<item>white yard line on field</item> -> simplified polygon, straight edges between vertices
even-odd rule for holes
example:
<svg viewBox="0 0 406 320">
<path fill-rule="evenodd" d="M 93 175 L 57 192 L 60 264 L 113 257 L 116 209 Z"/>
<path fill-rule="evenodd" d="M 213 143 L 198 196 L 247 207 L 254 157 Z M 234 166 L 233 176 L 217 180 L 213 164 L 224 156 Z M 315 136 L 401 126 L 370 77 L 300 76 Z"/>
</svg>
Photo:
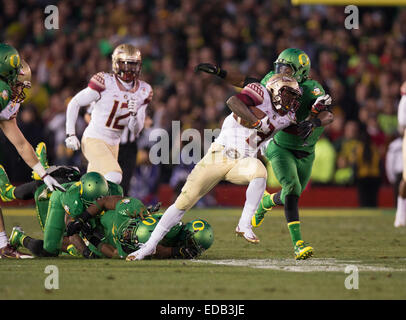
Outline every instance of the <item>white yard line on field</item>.
<svg viewBox="0 0 406 320">
<path fill-rule="evenodd" d="M 344 272 L 347 265 L 356 265 L 359 271 L 386 272 L 397 272 L 395 271 L 405 272 L 406 269 L 402 268 L 393 268 L 376 265 L 367 265 L 361 264 L 361 261 L 328 259 L 322 259 L 315 258 L 305 261 L 296 261 L 293 259 L 257 259 L 237 260 L 233 259 L 219 260 L 191 260 L 195 262 L 212 264 L 230 266 L 249 267 L 253 268 L 268 269 L 292 272 Z"/>
</svg>

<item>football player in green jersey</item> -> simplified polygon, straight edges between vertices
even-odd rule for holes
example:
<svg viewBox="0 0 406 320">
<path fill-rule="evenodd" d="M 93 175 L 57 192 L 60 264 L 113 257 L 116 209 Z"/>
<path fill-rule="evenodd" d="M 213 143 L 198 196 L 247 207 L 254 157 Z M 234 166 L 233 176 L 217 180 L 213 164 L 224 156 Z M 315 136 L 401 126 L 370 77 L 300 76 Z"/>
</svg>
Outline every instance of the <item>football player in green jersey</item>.
<svg viewBox="0 0 406 320">
<path fill-rule="evenodd" d="M 277 73 L 283 73 L 294 77 L 298 82 L 302 91 L 299 108 L 296 112 L 298 123 L 278 132 L 268 145 L 265 152 L 265 162 L 270 163 L 277 179 L 283 188 L 279 191 L 272 194 L 265 192 L 258 209 L 252 220 L 252 225 L 256 227 L 260 226 L 264 218 L 266 212 L 270 211 L 275 205 L 284 205 L 285 214 L 295 253 L 295 260 L 306 259 L 313 255 L 313 248 L 302 240 L 298 206 L 298 199 L 309 181 L 315 156 L 315 145 L 323 131 L 325 126 L 333 122 L 333 115 L 329 109 L 331 98 L 318 82 L 309 78 L 311 63 L 309 57 L 304 51 L 294 48 L 289 48 L 281 52 L 274 64 L 274 70 L 268 73 L 261 81 L 241 74 L 228 72 L 217 66 L 207 63 L 198 64 L 195 71 L 201 71 L 218 76 L 236 87 L 243 87 L 251 82 L 260 82 L 264 85 L 271 76 Z"/>
<path fill-rule="evenodd" d="M 61 250 L 66 251 L 68 245 L 70 245 L 74 239 L 67 236 L 65 232 L 67 220 L 80 219 L 89 207 L 95 206 L 96 200 L 111 195 L 115 195 L 121 198 L 123 194 L 121 186 L 111 182 L 106 181 L 104 177 L 95 172 L 88 172 L 76 181 L 61 184 L 67 190 L 64 192 L 57 190 L 51 192 L 42 185 L 37 188 L 35 192 L 31 191 L 26 187 L 26 194 L 34 194 L 37 212 L 40 224 L 44 232 L 44 239 L 40 240 L 25 236 L 22 241 L 16 240 L 17 235 L 22 232 L 21 228 L 15 226 L 10 236 L 10 244 L 16 247 L 22 245 L 27 248 L 36 256 L 47 256 L 49 257 L 58 256 Z M 16 194 L 19 187 L 16 187 L 14 193 Z M 76 237 L 79 242 L 81 241 Z"/>
<path fill-rule="evenodd" d="M 14 146 L 21 157 L 45 183 L 51 190 L 58 189 L 64 189 L 52 176 L 48 175 L 45 169 L 38 160 L 32 147 L 17 126 L 16 117 L 21 103 L 25 97 L 25 89 L 30 88 L 31 84 L 31 72 L 27 63 L 21 59 L 19 53 L 15 48 L 8 44 L 0 43 L 0 128 L 4 134 Z M 23 257 L 8 244 L 3 216 L 0 207 L 0 258 L 21 258 Z"/>
<path fill-rule="evenodd" d="M 149 238 L 162 216 L 162 213 L 153 213 L 159 210 L 159 206 L 146 208 L 142 202 L 137 199 L 130 197 L 120 198 L 112 196 L 110 197 L 105 197 L 97 201 L 97 205 L 88 209 L 86 214 L 68 225 L 68 236 L 80 232 L 91 244 L 90 248 L 98 255 L 110 258 L 116 257 L 125 258 L 130 253 L 139 249 Z M 157 247 L 153 258 L 178 258 L 189 259 L 194 258 L 210 247 L 214 240 L 212 228 L 205 220 L 198 219 L 185 224 L 181 222 L 173 227 L 167 234 Z M 82 248 L 78 248 L 80 252 Z"/>
</svg>

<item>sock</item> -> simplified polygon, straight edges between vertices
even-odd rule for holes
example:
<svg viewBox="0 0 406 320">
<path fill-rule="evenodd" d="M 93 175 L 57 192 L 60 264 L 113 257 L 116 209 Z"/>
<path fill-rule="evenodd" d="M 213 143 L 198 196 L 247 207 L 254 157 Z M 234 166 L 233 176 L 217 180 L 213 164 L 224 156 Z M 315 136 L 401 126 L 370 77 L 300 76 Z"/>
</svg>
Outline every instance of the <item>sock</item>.
<svg viewBox="0 0 406 320">
<path fill-rule="evenodd" d="M 112 171 L 114 172 L 108 172 L 108 173 L 104 175 L 105 179 L 111 182 L 118 184 L 120 184 L 122 179 L 122 174 L 118 172 Z"/>
<path fill-rule="evenodd" d="M 397 207 L 395 221 L 394 223 L 395 227 L 404 226 L 406 226 L 406 199 L 402 198 L 403 197 L 398 196 L 397 201 Z"/>
<path fill-rule="evenodd" d="M 172 227 L 176 225 L 182 218 L 186 210 L 181 210 L 176 208 L 175 203 L 167 209 L 160 220 L 155 228 L 146 244 L 148 246 L 152 246 L 156 247 L 157 245 L 169 231 Z"/>
<path fill-rule="evenodd" d="M 31 182 L 20 185 L 16 187 L 15 188 L 14 193 L 15 199 L 19 199 L 24 200 L 33 199 L 34 197 L 35 192 L 39 186 L 43 184 L 43 182 L 41 181 L 31 181 Z"/>
<path fill-rule="evenodd" d="M 7 235 L 5 231 L 1 231 L 3 232 L 0 232 L 0 248 L 1 248 L 5 247 L 8 243 L 8 240 Z"/>
<path fill-rule="evenodd" d="M 294 246 L 295 244 L 296 246 L 296 242 L 302 239 L 300 227 L 300 221 L 294 221 L 289 223 L 288 222 L 288 226 L 289 232 Z"/>
<path fill-rule="evenodd" d="M 285 203 L 284 207 L 285 211 L 285 215 L 288 225 L 288 227 L 293 244 L 294 246 L 298 240 L 302 240 L 300 229 L 300 225 L 298 207 L 298 201 L 299 197 L 295 195 L 286 195 L 285 198 Z"/>
<path fill-rule="evenodd" d="M 280 198 L 281 192 L 282 191 L 278 191 L 278 192 L 270 194 L 271 195 L 265 195 L 262 199 L 262 206 L 266 209 L 270 209 L 275 206 L 279 205 L 283 205 L 283 204 Z"/>
<path fill-rule="evenodd" d="M 256 178 L 251 180 L 246 191 L 246 199 L 240 220 L 239 221 L 239 226 L 251 228 L 251 220 L 256 211 L 261 200 L 266 187 L 266 178 Z"/>
<path fill-rule="evenodd" d="M 1 192 L 0 197 L 2 201 L 6 202 L 11 201 L 17 198 L 15 196 L 14 194 L 14 190 L 16 189 L 16 187 L 10 184 L 7 184 L 5 189 L 4 192 Z"/>
</svg>

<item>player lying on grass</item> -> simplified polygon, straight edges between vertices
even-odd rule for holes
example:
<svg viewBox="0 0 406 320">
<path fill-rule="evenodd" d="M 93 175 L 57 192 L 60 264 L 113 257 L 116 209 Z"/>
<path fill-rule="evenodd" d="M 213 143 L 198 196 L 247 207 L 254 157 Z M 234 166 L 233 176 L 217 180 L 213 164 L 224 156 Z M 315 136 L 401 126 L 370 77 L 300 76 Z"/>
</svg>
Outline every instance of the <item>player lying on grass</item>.
<svg viewBox="0 0 406 320">
<path fill-rule="evenodd" d="M 0 167 L 0 193 L 3 200 L 24 199 L 34 198 L 36 203 L 36 208 L 37 214 L 41 228 L 44 232 L 44 239 L 32 242 L 29 249 L 37 256 L 58 256 L 62 248 L 65 252 L 69 243 L 68 239 L 64 235 L 66 226 L 65 221 L 65 214 L 73 218 L 80 215 L 85 209 L 94 203 L 96 199 L 110 195 L 116 195 L 123 196 L 122 187 L 112 182 L 107 182 L 104 177 L 97 173 L 93 172 L 87 173 L 81 177 L 77 169 L 76 174 L 74 168 L 68 168 L 58 169 L 51 174 L 56 176 L 66 190 L 66 193 L 59 190 L 50 191 L 48 187 L 40 182 L 33 182 L 17 187 L 11 185 L 4 168 Z M 36 149 L 43 151 L 37 155 L 42 163 L 46 163 L 46 147 Z"/>
<path fill-rule="evenodd" d="M 159 210 L 159 206 L 146 208 L 140 200 L 130 197 L 109 196 L 98 200 L 94 206 L 90 206 L 82 215 L 67 225 L 67 235 L 79 234 L 90 243 L 89 248 L 98 256 L 111 258 L 115 257 L 126 258 L 128 254 L 137 250 L 147 241 L 163 215 L 155 212 Z M 214 239 L 212 228 L 205 220 L 199 219 L 186 223 L 180 222 L 172 228 L 159 244 L 153 258 L 179 258 L 188 259 L 195 258 L 210 247 Z M 78 250 L 82 250 L 81 245 L 77 244 Z"/>
<path fill-rule="evenodd" d="M 241 185 L 248 185 L 246 192 L 246 199 L 241 217 L 235 230 L 236 234 L 241 236 L 251 243 L 258 243 L 260 239 L 252 232 L 251 220 L 259 204 L 266 187 L 267 172 L 263 164 L 258 158 L 260 147 L 278 131 L 296 122 L 295 112 L 298 107 L 298 99 L 301 95 L 297 81 L 291 77 L 282 75 L 275 75 L 269 79 L 265 85 L 258 83 L 252 83 L 248 85 L 238 94 L 227 100 L 227 105 L 233 112 L 224 120 L 220 134 L 212 144 L 205 156 L 194 167 L 174 204 L 168 208 L 147 242 L 141 249 L 127 256 L 127 260 L 140 260 L 154 253 L 157 245 L 175 224 L 179 222 L 187 210 L 191 209 L 197 201 L 207 193 L 222 180 Z"/>
<path fill-rule="evenodd" d="M 329 109 L 331 98 L 318 82 L 309 78 L 310 68 L 310 60 L 306 53 L 299 49 L 289 48 L 281 52 L 274 64 L 275 69 L 267 74 L 261 81 L 241 74 L 228 72 L 215 65 L 207 63 L 198 64 L 196 71 L 201 71 L 218 76 L 234 86 L 242 88 L 250 83 L 260 82 L 264 86 L 276 74 L 285 74 L 293 77 L 298 81 L 302 94 L 299 99 L 300 107 L 296 112 L 297 124 L 293 124 L 287 128 L 276 133 L 272 141 L 268 141 L 264 156 L 271 165 L 277 179 L 283 188 L 279 191 L 270 195 L 266 190 L 252 221 L 253 227 L 259 227 L 264 219 L 265 213 L 270 211 L 274 206 L 283 205 L 288 226 L 294 249 L 295 259 L 305 259 L 313 255 L 313 248 L 302 240 L 299 215 L 298 201 L 310 178 L 315 155 L 315 146 L 325 127 L 333 121 L 333 115 Z"/>
</svg>

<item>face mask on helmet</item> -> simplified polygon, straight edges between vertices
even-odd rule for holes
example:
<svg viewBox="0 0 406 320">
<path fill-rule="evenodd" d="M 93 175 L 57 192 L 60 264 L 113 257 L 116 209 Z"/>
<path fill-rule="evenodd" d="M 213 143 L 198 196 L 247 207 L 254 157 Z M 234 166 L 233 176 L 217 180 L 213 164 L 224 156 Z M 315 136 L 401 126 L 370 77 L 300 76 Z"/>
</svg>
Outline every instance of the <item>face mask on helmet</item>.
<svg viewBox="0 0 406 320">
<path fill-rule="evenodd" d="M 273 103 L 279 114 L 284 115 L 285 115 L 289 112 L 296 112 L 300 105 L 299 101 L 300 95 L 300 93 L 293 89 L 289 87 L 286 86 L 281 88 L 277 95 L 276 94 L 273 98 Z"/>
<path fill-rule="evenodd" d="M 281 63 L 276 63 L 275 68 L 275 73 L 278 74 L 282 74 L 290 76 L 293 76 L 295 72 L 295 71 L 292 65 Z"/>
<path fill-rule="evenodd" d="M 139 243 L 137 235 L 137 231 L 139 224 L 139 222 L 132 219 L 126 225 L 122 231 L 118 239 L 122 246 L 123 251 L 128 254 L 135 251 L 139 248 Z"/>
<path fill-rule="evenodd" d="M 21 66 L 21 67 L 18 72 L 19 72 L 17 78 L 15 82 L 11 87 L 12 94 L 11 96 L 11 100 L 17 103 L 20 103 L 24 101 L 26 97 L 26 93 L 25 93 L 24 89 L 30 89 L 31 87 L 31 70 L 28 64 L 23 60 L 22 59 Z"/>
<path fill-rule="evenodd" d="M 127 82 L 131 82 L 135 80 L 139 77 L 141 70 L 141 62 L 139 61 L 135 62 L 131 61 L 118 61 L 118 75 L 123 81 Z"/>
</svg>

